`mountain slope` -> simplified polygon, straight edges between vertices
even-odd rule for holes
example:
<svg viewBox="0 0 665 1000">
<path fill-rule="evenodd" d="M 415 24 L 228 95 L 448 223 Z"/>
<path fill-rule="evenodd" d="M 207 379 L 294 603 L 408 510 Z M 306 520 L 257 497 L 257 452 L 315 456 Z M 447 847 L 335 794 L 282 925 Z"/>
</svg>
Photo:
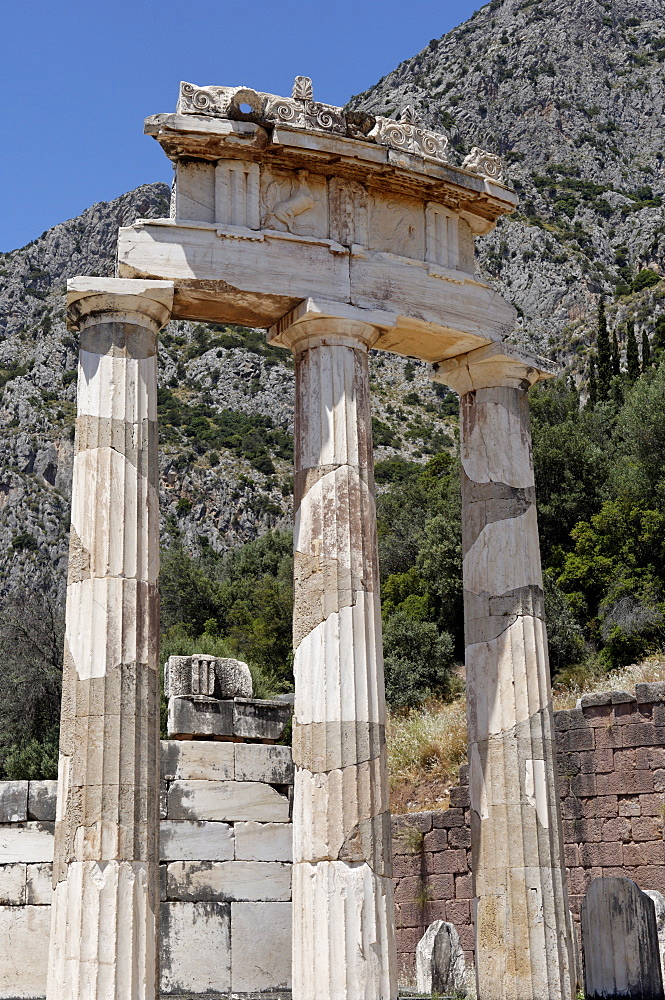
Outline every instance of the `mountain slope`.
<svg viewBox="0 0 665 1000">
<path fill-rule="evenodd" d="M 375 113 L 396 114 L 410 103 L 422 121 L 449 134 L 455 157 L 461 158 L 473 144 L 500 153 L 522 201 L 517 215 L 502 220 L 494 233 L 478 242 L 481 273 L 519 308 L 518 339 L 580 367 L 590 343 L 598 294 L 613 295 L 617 285 L 627 286 L 643 267 L 665 272 L 665 219 L 661 202 L 665 193 L 665 130 L 663 77 L 665 73 L 665 5 L 659 0 L 493 0 L 468 21 L 399 66 L 350 105 Z M 617 299 L 611 310 L 611 322 L 634 317 L 651 332 L 654 311 L 663 310 L 660 287 L 657 291 Z"/>
</svg>

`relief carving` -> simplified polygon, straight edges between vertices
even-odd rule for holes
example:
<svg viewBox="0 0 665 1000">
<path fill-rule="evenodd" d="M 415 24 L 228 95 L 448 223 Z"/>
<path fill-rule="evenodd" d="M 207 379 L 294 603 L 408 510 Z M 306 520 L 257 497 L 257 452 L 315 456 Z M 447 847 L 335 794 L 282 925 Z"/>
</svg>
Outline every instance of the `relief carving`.
<svg viewBox="0 0 665 1000">
<path fill-rule="evenodd" d="M 367 246 L 368 240 L 368 198 L 366 189 L 359 182 L 333 177 L 329 182 L 330 230 L 330 238 L 345 246 L 349 247 L 353 244 Z"/>
<path fill-rule="evenodd" d="M 424 227 L 424 209 L 422 204 L 406 198 L 382 198 L 375 196 L 372 200 L 370 242 L 371 248 L 377 250 L 422 260 L 425 254 Z"/>
<path fill-rule="evenodd" d="M 369 133 L 368 138 L 373 139 L 380 145 L 386 145 L 401 150 L 419 155 L 426 155 L 447 162 L 447 155 L 448 137 L 422 127 L 416 123 L 414 110 L 410 105 L 402 110 L 400 122 L 387 118 L 377 116 L 375 128 Z"/>
<path fill-rule="evenodd" d="M 300 170 L 293 174 L 269 175 L 266 180 L 263 202 L 264 209 L 262 221 L 262 228 L 302 235 L 327 237 L 327 211 L 325 185 L 325 179 L 311 176 L 307 170 Z"/>
</svg>

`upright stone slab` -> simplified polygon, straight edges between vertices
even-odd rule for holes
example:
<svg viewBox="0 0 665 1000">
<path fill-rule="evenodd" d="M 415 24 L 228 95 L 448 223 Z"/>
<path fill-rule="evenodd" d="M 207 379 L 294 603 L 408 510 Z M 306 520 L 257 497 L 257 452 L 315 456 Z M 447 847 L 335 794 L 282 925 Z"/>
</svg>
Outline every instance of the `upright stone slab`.
<svg viewBox="0 0 665 1000">
<path fill-rule="evenodd" d="M 561 821 L 556 779 L 556 763 L 527 392 L 532 383 L 552 375 L 547 363 L 501 345 L 491 345 L 437 365 L 435 378 L 451 386 L 460 396 L 463 521 L 463 563 L 473 875 L 476 904 L 476 962 L 479 997 L 491 999 L 568 1000 L 575 994 L 575 970 L 571 919 L 568 907 Z"/>
<path fill-rule="evenodd" d="M 296 382 L 295 434 L 294 635 L 295 707 L 293 729 L 294 782 L 293 951 L 293 1000 L 357 998 L 389 1000 L 397 995 L 385 735 L 385 710 L 367 350 L 377 337 L 373 326 L 324 316 L 312 317 L 303 305 L 272 331 L 272 340 L 292 348 L 295 356 Z"/>
<path fill-rule="evenodd" d="M 459 996 L 466 993 L 464 953 L 462 949 L 457 931 L 452 923 L 437 920 L 430 924 L 416 947 L 416 979 L 418 993 L 437 994 L 454 993 Z"/>
<path fill-rule="evenodd" d="M 655 902 L 630 879 L 610 877 L 593 879 L 581 907 L 581 924 L 584 965 L 585 995 L 588 1000 L 624 997 L 636 1000 L 663 1000 L 664 995 L 660 959 Z"/>
<path fill-rule="evenodd" d="M 665 896 L 661 893 L 655 890 L 644 890 L 645 895 L 652 899 L 655 909 L 656 926 L 659 944 L 661 970 L 661 974 L 665 987 Z"/>
<path fill-rule="evenodd" d="M 173 295 L 172 282 L 78 278 L 67 283 L 69 328 L 80 331 L 78 402 L 73 481 L 58 793 L 48 987 L 48 1000 L 141 1000 L 155 997 L 158 844 L 159 726 L 157 658 L 159 533 L 157 429 L 157 333 L 169 318 Z"/>
</svg>

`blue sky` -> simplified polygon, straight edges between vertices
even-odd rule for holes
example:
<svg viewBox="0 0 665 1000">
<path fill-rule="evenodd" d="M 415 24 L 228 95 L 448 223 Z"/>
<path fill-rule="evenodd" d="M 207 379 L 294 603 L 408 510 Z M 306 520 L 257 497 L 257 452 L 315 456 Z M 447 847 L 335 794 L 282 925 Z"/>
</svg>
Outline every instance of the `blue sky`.
<svg viewBox="0 0 665 1000">
<path fill-rule="evenodd" d="M 312 76 L 317 100 L 340 105 L 469 16 L 483 0 L 456 0 L 434 3 L 423 0 L 401 0 L 273 1 L 183 0 L 116 0 L 108 3 L 43 0 L 8 0 L 3 4 L 0 67 L 4 108 L 0 158 L 0 251 L 9 251 L 30 241 L 55 224 L 76 215 L 96 201 L 109 200 L 142 183 L 172 178 L 170 164 L 155 141 L 141 134 L 145 116 L 174 110 L 181 78 L 198 84 L 245 85 L 278 94 L 289 94 L 295 74 Z"/>
</svg>

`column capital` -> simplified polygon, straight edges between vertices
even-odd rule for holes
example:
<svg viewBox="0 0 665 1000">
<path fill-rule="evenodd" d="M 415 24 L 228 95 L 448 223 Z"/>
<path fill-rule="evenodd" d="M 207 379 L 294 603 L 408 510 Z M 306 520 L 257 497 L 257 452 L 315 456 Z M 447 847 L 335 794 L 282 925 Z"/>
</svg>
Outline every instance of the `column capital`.
<svg viewBox="0 0 665 1000">
<path fill-rule="evenodd" d="M 72 331 L 78 331 L 90 321 L 105 314 L 139 314 L 144 322 L 146 317 L 158 331 L 169 321 L 173 305 L 174 282 L 165 280 L 130 279 L 77 276 L 67 281 L 67 328 Z"/>
<path fill-rule="evenodd" d="M 308 298 L 284 316 L 268 330 L 267 339 L 270 344 L 289 348 L 295 353 L 315 346 L 342 346 L 371 348 L 376 342 L 380 334 L 379 325 L 381 314 L 351 306 Z"/>
<path fill-rule="evenodd" d="M 440 362 L 434 365 L 433 380 L 448 385 L 461 396 L 473 390 L 495 387 L 508 387 L 526 390 L 536 382 L 556 377 L 558 369 L 554 362 L 536 355 L 531 355 L 519 348 L 501 343 L 494 343 Z"/>
</svg>

